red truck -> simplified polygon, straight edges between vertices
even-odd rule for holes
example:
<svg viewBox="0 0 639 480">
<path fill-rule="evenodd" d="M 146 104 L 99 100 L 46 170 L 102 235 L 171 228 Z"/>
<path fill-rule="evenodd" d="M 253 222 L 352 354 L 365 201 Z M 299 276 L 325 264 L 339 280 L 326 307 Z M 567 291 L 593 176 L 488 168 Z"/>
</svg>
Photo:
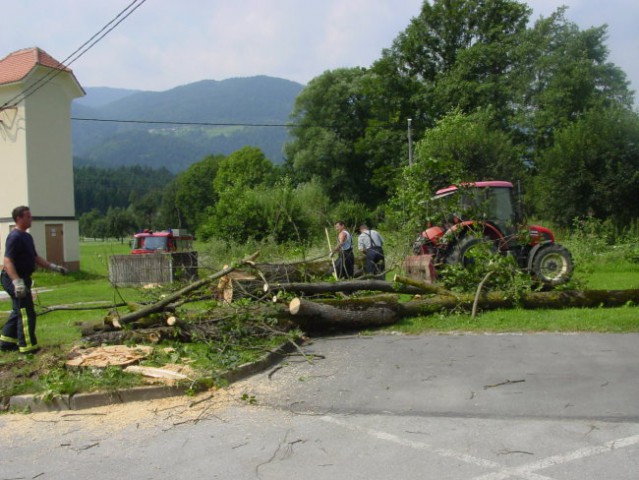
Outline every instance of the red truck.
<svg viewBox="0 0 639 480">
<path fill-rule="evenodd" d="M 184 230 L 176 229 L 168 229 L 164 231 L 153 231 L 146 229 L 133 236 L 131 254 L 167 253 L 168 252 L 191 252 L 193 249 L 193 236 Z"/>
</svg>

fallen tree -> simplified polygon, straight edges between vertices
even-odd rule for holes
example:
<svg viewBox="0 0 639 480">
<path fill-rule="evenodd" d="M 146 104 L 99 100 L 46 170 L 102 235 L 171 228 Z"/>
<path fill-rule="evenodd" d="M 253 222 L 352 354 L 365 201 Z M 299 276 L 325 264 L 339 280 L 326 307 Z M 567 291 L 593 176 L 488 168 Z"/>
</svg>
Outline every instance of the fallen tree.
<svg viewBox="0 0 639 480">
<path fill-rule="evenodd" d="M 584 290 L 531 292 L 515 300 L 498 291 L 476 295 L 468 294 L 454 294 L 440 287 L 396 277 L 396 283 L 377 280 L 358 280 L 339 282 L 264 284 L 271 293 L 295 292 L 303 295 L 293 298 L 289 303 L 257 302 L 249 307 L 221 306 L 199 315 L 198 319 L 178 318 L 174 312 L 174 305 L 181 297 L 230 273 L 234 268 L 228 267 L 204 280 L 196 282 L 157 302 L 120 317 L 105 327 L 106 332 L 98 329 L 86 336 L 91 343 L 113 343 L 129 341 L 145 341 L 152 343 L 168 338 L 190 341 L 216 338 L 220 333 L 219 323 L 229 319 L 274 319 L 280 334 L 294 326 L 308 332 L 320 332 L 326 330 L 367 328 L 391 325 L 404 318 L 457 310 L 471 311 L 474 307 L 484 311 L 510 308 L 545 309 L 616 307 L 639 302 L 639 290 Z M 335 296 L 337 292 L 346 293 L 367 292 L 367 296 Z M 414 295 L 410 301 L 400 301 L 400 293 Z M 322 298 L 309 299 L 303 296 L 325 294 Z M 120 330 L 123 325 L 129 325 L 135 329 Z M 384 295 L 370 295 L 370 292 L 382 292 Z M 250 260 L 244 260 L 246 264 L 251 265 Z"/>
<path fill-rule="evenodd" d="M 324 326 L 331 327 L 342 326 L 346 328 L 369 327 L 394 324 L 402 318 L 416 316 L 425 316 L 441 312 L 461 309 L 470 312 L 475 300 L 473 294 L 455 296 L 441 295 L 401 302 L 396 299 L 379 299 L 369 300 L 365 298 L 358 300 L 350 299 L 343 302 L 334 301 L 329 304 L 309 301 L 297 297 L 290 302 L 289 309 L 293 322 L 312 330 L 320 329 Z M 600 290 L 532 292 L 517 300 L 505 296 L 500 292 L 490 292 L 479 297 L 478 305 L 483 311 L 517 307 L 527 309 L 549 309 L 617 307 L 632 303 L 639 304 L 639 289 L 633 290 Z"/>
</svg>

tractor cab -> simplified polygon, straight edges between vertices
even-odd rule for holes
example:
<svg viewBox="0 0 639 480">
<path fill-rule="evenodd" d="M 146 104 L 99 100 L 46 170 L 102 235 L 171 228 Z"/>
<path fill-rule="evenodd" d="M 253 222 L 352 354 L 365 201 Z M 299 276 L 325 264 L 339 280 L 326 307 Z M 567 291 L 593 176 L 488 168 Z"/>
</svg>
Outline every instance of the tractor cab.
<svg viewBox="0 0 639 480">
<path fill-rule="evenodd" d="M 485 223 L 486 235 L 494 239 L 503 238 L 516 232 L 517 226 L 522 222 L 520 212 L 515 208 L 516 204 L 513 197 L 513 186 L 510 182 L 496 181 L 486 181 L 458 186 L 452 186 L 438 190 L 430 200 L 429 205 L 434 214 L 431 220 L 438 224 L 444 225 L 447 230 L 456 230 L 462 227 L 467 228 L 478 223 Z"/>
</svg>

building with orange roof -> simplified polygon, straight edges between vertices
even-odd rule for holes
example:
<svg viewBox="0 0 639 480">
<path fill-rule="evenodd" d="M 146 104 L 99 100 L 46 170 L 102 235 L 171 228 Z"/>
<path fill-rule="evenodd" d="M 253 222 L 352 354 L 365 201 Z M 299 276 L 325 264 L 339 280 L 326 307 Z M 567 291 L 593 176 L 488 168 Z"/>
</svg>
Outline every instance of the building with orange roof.
<svg viewBox="0 0 639 480">
<path fill-rule="evenodd" d="M 3 252 L 3 243 L 13 225 L 11 211 L 17 205 L 29 205 L 33 215 L 33 222 L 30 232 L 34 238 L 39 254 L 57 264 L 64 265 L 73 270 L 79 269 L 79 235 L 78 222 L 75 217 L 71 131 L 71 103 L 73 99 L 86 95 L 72 71 L 40 48 L 34 47 L 13 52 L 0 60 L 0 167 L 2 172 L 3 184 L 0 193 L 0 251 Z"/>
</svg>

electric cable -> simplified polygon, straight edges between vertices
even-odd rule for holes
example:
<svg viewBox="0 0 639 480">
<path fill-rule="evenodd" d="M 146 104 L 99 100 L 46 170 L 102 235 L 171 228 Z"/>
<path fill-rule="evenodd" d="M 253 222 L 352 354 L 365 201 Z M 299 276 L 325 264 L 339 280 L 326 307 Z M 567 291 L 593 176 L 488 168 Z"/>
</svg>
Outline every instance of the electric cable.
<svg viewBox="0 0 639 480">
<path fill-rule="evenodd" d="M 95 34 L 72 53 L 50 70 L 46 74 L 23 91 L 13 97 L 0 106 L 0 110 L 13 107 L 35 93 L 60 74 L 70 65 L 80 58 L 133 13 L 137 9 L 147 1 L 145 0 L 133 0 L 130 4 L 121 11 Z"/>
<path fill-rule="evenodd" d="M 316 128 L 339 129 L 343 127 L 337 125 L 333 125 L 313 124 L 307 125 L 291 123 L 270 124 L 266 123 L 244 123 L 222 122 L 198 122 L 176 121 L 137 120 L 106 119 L 94 118 L 90 118 L 70 117 L 74 121 L 85 121 L 111 123 L 142 124 L 155 124 L 170 125 L 193 126 L 222 127 L 234 126 L 245 127 L 269 127 L 292 128 Z M 387 122 L 389 123 L 373 125 L 366 128 L 373 129 L 393 129 L 399 124 Z"/>
<path fill-rule="evenodd" d="M 142 120 L 124 120 L 110 119 L 88 118 L 71 117 L 71 120 L 80 121 L 85 121 L 113 123 L 147 124 L 160 124 L 173 125 L 196 126 L 236 126 L 259 127 L 294 127 L 300 125 L 290 124 L 276 124 L 254 123 L 225 123 L 203 122 L 164 121 Z"/>
</svg>

